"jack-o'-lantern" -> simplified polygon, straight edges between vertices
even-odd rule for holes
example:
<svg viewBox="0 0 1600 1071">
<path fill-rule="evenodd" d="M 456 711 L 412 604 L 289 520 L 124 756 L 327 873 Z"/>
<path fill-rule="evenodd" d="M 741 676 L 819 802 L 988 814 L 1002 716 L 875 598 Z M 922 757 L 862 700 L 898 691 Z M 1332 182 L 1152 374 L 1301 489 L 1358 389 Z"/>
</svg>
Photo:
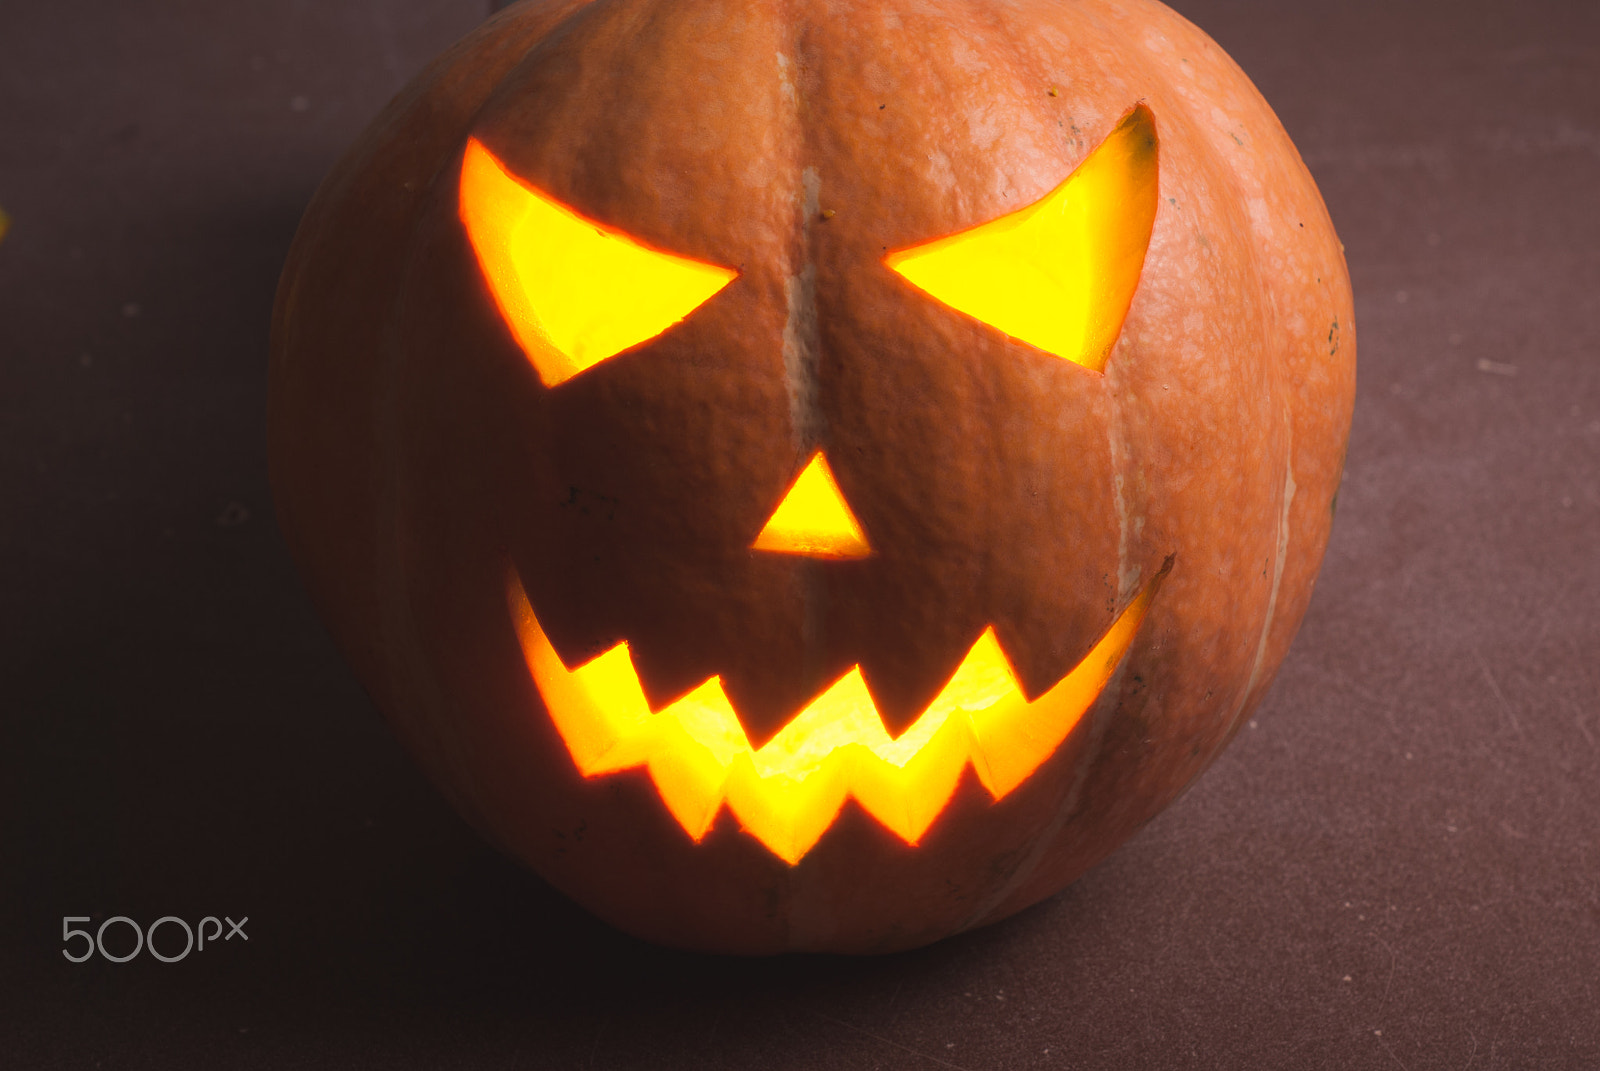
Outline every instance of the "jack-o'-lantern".
<svg viewBox="0 0 1600 1071">
<path fill-rule="evenodd" d="M 576 899 L 623 928 L 668 944 L 743 952 L 902 949 L 1005 916 L 1061 888 L 1148 820 L 1210 762 L 1261 698 L 1304 612 L 1330 526 L 1353 393 L 1354 346 L 1347 270 L 1319 194 L 1276 119 L 1239 70 L 1198 30 L 1151 0 L 767 3 L 763 0 L 526 0 L 483 25 L 406 88 L 323 184 L 297 235 L 275 309 L 270 419 L 273 480 L 284 531 L 335 634 L 397 732 L 470 822 Z"/>
</svg>

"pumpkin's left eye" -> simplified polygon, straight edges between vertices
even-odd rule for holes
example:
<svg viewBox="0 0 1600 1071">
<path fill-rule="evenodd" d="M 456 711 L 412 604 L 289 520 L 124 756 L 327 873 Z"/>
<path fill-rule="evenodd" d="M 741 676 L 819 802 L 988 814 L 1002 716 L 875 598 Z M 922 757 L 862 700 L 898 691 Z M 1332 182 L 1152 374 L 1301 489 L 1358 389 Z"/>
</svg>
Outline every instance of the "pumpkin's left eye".
<svg viewBox="0 0 1600 1071">
<path fill-rule="evenodd" d="M 1107 137 L 1058 187 L 1031 205 L 970 229 L 889 254 L 884 264 L 938 301 L 1042 350 L 1099 373 L 1119 335 L 1141 273 L 1157 207 L 1157 141 L 1152 113 L 1142 104 L 1133 108 Z"/>
<path fill-rule="evenodd" d="M 466 146 L 459 187 L 459 214 L 492 295 L 508 327 L 547 387 L 555 386 L 605 360 L 661 334 L 711 298 L 737 276 L 737 271 L 649 248 L 624 233 L 587 218 L 517 178 L 474 137 Z"/>
</svg>

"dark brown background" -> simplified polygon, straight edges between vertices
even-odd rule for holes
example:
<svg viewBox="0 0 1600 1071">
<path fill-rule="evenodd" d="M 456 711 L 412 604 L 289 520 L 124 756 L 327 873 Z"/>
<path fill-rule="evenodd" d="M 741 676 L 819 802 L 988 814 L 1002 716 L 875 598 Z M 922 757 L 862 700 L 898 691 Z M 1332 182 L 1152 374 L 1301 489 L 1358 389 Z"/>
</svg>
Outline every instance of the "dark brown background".
<svg viewBox="0 0 1600 1071">
<path fill-rule="evenodd" d="M 1276 108 L 1320 183 L 1349 252 L 1360 336 L 1360 391 L 1340 512 L 1319 587 L 1297 644 L 1256 720 L 1187 796 L 1077 886 L 1014 920 L 919 952 L 875 960 L 722 961 L 654 950 L 608 931 L 478 842 L 421 780 L 379 722 L 310 610 L 274 528 L 262 449 L 266 322 L 280 260 L 317 179 L 376 110 L 429 56 L 484 17 L 484 0 L 5 0 L 0 5 L 0 203 L 15 219 L 0 260 L 0 1067 L 1517 1068 L 1600 1067 L 1600 359 L 1600 4 L 1571 2 L 1184 0 L 1176 5 L 1231 51 Z M 177 963 L 67 964 L 59 950 L 64 915 L 249 915 L 248 934 Z"/>
</svg>

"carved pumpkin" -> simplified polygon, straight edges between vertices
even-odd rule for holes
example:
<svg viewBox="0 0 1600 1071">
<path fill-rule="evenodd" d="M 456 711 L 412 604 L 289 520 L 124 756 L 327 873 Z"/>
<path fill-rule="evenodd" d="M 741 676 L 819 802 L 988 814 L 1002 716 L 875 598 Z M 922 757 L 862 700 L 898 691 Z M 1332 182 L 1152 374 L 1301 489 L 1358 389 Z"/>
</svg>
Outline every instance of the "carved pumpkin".
<svg viewBox="0 0 1600 1071">
<path fill-rule="evenodd" d="M 742 952 L 902 949 L 1002 917 L 1060 889 L 1151 818 L 1211 761 L 1262 697 L 1303 615 L 1330 526 L 1353 396 L 1354 338 L 1343 254 L 1313 183 L 1269 108 L 1214 42 L 1158 3 L 1103 0 L 782 5 L 745 0 L 527 0 L 496 17 L 439 59 L 394 101 L 319 190 L 295 240 L 275 308 L 270 420 L 273 479 L 283 528 L 332 630 L 397 731 L 469 821 L 617 926 L 668 944 Z"/>
</svg>

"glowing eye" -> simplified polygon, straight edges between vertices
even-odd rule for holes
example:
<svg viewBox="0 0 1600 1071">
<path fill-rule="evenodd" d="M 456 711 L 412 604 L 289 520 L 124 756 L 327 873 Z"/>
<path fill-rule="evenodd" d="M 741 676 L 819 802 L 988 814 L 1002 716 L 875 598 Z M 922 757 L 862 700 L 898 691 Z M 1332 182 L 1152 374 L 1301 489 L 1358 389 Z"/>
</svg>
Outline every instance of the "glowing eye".
<svg viewBox="0 0 1600 1071">
<path fill-rule="evenodd" d="M 886 256 L 885 264 L 928 295 L 1017 339 L 1095 371 L 1102 371 L 1131 303 L 1151 235 L 1157 203 L 1157 141 L 1152 114 L 1143 104 L 1136 106 L 1111 133 L 1054 191 L 1027 207 L 971 229 Z"/>
<path fill-rule="evenodd" d="M 586 218 L 517 179 L 475 137 L 467 143 L 459 186 L 459 215 L 503 319 L 547 387 L 553 387 L 614 355 L 662 334 L 736 278 L 736 271 L 647 248 L 624 234 Z"/>
</svg>

